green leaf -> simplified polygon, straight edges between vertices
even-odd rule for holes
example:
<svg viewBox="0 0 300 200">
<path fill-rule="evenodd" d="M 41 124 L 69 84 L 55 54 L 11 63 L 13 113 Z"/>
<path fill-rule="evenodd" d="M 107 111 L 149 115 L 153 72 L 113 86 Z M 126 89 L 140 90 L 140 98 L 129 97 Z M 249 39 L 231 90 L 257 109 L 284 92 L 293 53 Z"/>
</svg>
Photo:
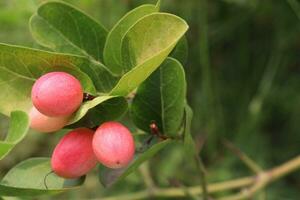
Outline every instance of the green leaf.
<svg viewBox="0 0 300 200">
<path fill-rule="evenodd" d="M 123 96 L 126 95 L 136 88 L 140 84 L 162 63 L 175 46 L 178 41 L 184 34 L 187 30 L 188 26 L 184 20 L 174 15 L 165 13 L 153 13 L 142 18 L 133 25 L 128 31 L 122 41 L 122 64 L 126 73 L 121 78 L 115 87 L 111 92 L 111 95 L 119 95 Z"/>
<path fill-rule="evenodd" d="M 186 83 L 184 70 L 181 64 L 176 60 L 172 58 L 167 58 L 159 68 L 143 83 L 139 86 L 131 107 L 131 114 L 133 121 L 137 127 L 147 132 L 150 132 L 150 126 L 151 122 L 155 122 L 161 132 L 167 135 L 174 136 L 176 135 L 182 123 L 184 113 L 184 109 L 186 94 Z"/>
<path fill-rule="evenodd" d="M 107 168 L 103 166 L 100 166 L 99 173 L 99 179 L 102 184 L 106 187 L 108 187 L 122 180 L 127 176 L 137 169 L 142 163 L 150 159 L 151 158 L 162 149 L 169 144 L 173 142 L 170 138 L 166 140 L 162 141 L 154 144 L 148 148 L 148 149 L 141 153 L 136 153 L 134 160 L 125 168 L 117 169 L 113 169 Z"/>
<path fill-rule="evenodd" d="M 192 139 L 191 128 L 192 120 L 193 116 L 193 112 L 190 106 L 186 103 L 185 106 L 185 116 L 184 133 L 184 148 L 188 155 L 192 156 L 196 154 L 195 144 L 193 138 Z"/>
<path fill-rule="evenodd" d="M 93 128 L 98 126 L 102 123 L 106 121 L 108 121 L 115 120 L 119 118 L 126 112 L 128 108 L 128 104 L 126 99 L 124 97 L 106 96 L 101 96 L 103 97 L 98 97 L 91 101 L 85 102 L 83 105 L 75 115 L 72 120 L 69 124 L 73 124 L 69 127 L 75 128 L 76 127 L 83 127 L 81 126 Z"/>
<path fill-rule="evenodd" d="M 32 17 L 30 21 L 30 27 L 32 35 L 38 43 L 55 51 L 66 53 L 70 53 L 88 56 L 92 57 L 98 61 L 102 60 L 102 55 L 107 33 L 106 29 L 101 25 L 83 12 L 72 6 L 66 3 L 54 1 L 50 1 L 43 4 L 39 7 L 37 11 Z"/>
<path fill-rule="evenodd" d="M 108 34 L 104 49 L 104 59 L 105 63 L 113 73 L 118 74 L 120 75 L 124 73 L 124 68 L 123 70 L 121 51 L 122 40 L 127 32 L 131 27 L 134 24 L 141 18 L 145 16 L 146 15 L 156 12 L 158 12 L 159 8 L 154 5 L 143 5 L 141 6 L 136 8 L 127 13 L 127 14 L 120 19 Z"/>
<path fill-rule="evenodd" d="M 28 116 L 25 112 L 19 111 L 15 111 L 11 113 L 10 124 L 9 128 L 8 133 L 5 140 L 4 141 L 0 141 L 0 160 L 2 160 L 14 147 L 17 144 L 24 138 L 29 128 L 30 121 Z"/>
<path fill-rule="evenodd" d="M 8 116 L 14 110 L 19 110 L 28 112 L 32 106 L 30 97 L 32 86 L 37 78 L 46 73 L 52 71 L 65 71 L 73 75 L 80 80 L 85 92 L 95 94 L 96 91 L 91 79 L 79 69 L 89 67 L 90 61 L 82 57 L 62 54 L 54 53 L 16 46 L 0 44 L 0 87 L 1 91 L 0 96 L 0 112 Z"/>
<path fill-rule="evenodd" d="M 188 57 L 188 43 L 186 38 L 185 36 L 181 38 L 178 42 L 176 46 L 172 52 L 171 52 L 170 56 L 176 59 L 181 63 L 184 65 L 185 64 L 186 64 Z"/>
<path fill-rule="evenodd" d="M 0 196 L 31 196 L 47 194 L 55 194 L 72 189 L 74 189 L 83 184 L 84 178 L 66 180 L 57 176 L 53 173 L 48 175 L 45 180 L 45 176 L 52 171 L 50 164 L 50 160 L 47 158 L 31 158 L 20 163 L 10 170 L 5 176 L 0 183 Z M 44 181 L 47 183 L 45 187 Z"/>
</svg>

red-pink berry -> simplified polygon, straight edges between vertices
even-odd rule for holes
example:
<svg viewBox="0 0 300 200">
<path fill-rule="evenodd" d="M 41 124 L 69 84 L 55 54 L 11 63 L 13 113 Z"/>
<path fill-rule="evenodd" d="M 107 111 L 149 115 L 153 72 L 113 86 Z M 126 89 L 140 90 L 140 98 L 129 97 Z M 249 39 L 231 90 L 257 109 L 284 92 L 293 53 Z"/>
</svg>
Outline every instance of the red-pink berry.
<svg viewBox="0 0 300 200">
<path fill-rule="evenodd" d="M 31 94 L 32 101 L 34 105 L 39 111 L 45 115 L 54 117 L 63 116 L 68 116 L 75 112 L 81 104 L 83 99 L 83 90 L 81 85 L 79 81 L 73 76 L 67 73 L 63 72 L 51 72 L 42 76 L 34 83 Z"/>
<path fill-rule="evenodd" d="M 101 163 L 107 167 L 112 168 L 121 168 L 127 166 L 134 157 L 135 148 L 134 141 L 133 137 L 131 133 L 125 126 L 120 123 L 116 122 L 106 122 L 99 126 L 96 131 L 93 140 L 93 149 L 98 160 Z"/>
<path fill-rule="evenodd" d="M 52 169 L 58 176 L 66 178 L 77 178 L 84 175 L 89 172 L 93 168 L 94 168 L 97 163 L 97 159 L 94 154 L 92 147 L 92 142 L 94 133 L 92 130 L 85 128 L 78 128 L 66 134 L 60 141 L 55 148 L 52 155 L 51 162 Z"/>
<path fill-rule="evenodd" d="M 68 123 L 69 117 L 50 117 L 45 115 L 41 113 L 33 106 L 29 113 L 30 121 L 30 127 L 35 130 L 39 132 L 45 132 L 45 133 L 49 132 L 53 132 L 57 131 L 61 129 Z"/>
</svg>

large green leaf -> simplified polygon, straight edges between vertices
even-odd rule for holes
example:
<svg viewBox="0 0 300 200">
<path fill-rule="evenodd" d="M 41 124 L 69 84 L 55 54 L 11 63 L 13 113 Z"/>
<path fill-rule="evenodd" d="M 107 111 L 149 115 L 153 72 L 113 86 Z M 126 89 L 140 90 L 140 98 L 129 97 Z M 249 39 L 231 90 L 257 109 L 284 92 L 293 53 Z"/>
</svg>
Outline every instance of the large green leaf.
<svg viewBox="0 0 300 200">
<path fill-rule="evenodd" d="M 143 5 L 141 6 L 136 8 L 127 13 L 127 14 L 120 19 L 108 34 L 104 49 L 104 60 L 106 65 L 109 66 L 109 69 L 116 74 L 122 74 L 125 72 L 123 68 L 122 61 L 121 50 L 122 40 L 127 32 L 133 24 L 135 24 L 138 20 L 146 15 L 156 12 L 159 10 L 158 6 L 152 5 Z"/>
<path fill-rule="evenodd" d="M 122 41 L 122 61 L 123 69 L 128 72 L 123 75 L 111 93 L 114 95 L 126 95 L 129 93 L 145 80 L 165 59 L 175 46 L 178 41 L 184 34 L 187 30 L 188 26 L 184 20 L 174 15 L 165 13 L 153 13 L 142 18 L 133 25 L 128 31 Z"/>
<path fill-rule="evenodd" d="M 27 48 L 3 44 L 0 44 L 0 86 L 1 90 L 0 97 L 0 112 L 8 116 L 12 110 L 21 110 L 27 112 L 31 106 L 31 102 L 30 95 L 32 86 L 37 78 L 50 71 L 65 71 L 72 74 L 80 80 L 85 92 L 95 94 L 96 91 L 91 79 L 79 69 L 89 67 L 90 61 L 83 57 L 54 53 Z"/>
<path fill-rule="evenodd" d="M 93 81 L 98 92 L 105 93 L 109 92 L 115 85 L 118 78 L 113 76 L 107 68 L 98 60 L 102 60 L 103 49 L 107 33 L 104 27 L 93 20 L 93 19 L 81 11 L 66 3 L 54 1 L 50 1 L 40 6 L 37 11 L 32 17 L 30 21 L 30 29 L 33 36 L 37 42 L 41 45 L 58 52 L 78 54 L 89 57 L 90 59 L 89 63 L 85 66 L 80 66 L 81 70 L 88 74 Z"/>
<path fill-rule="evenodd" d="M 103 50 L 107 33 L 106 29 L 101 25 L 81 11 L 71 5 L 61 2 L 52 1 L 42 4 L 37 11 L 32 17 L 30 21 L 30 25 L 31 33 L 38 43 L 55 51 L 66 53 L 71 53 L 88 56 L 92 57 L 98 61 L 102 60 Z"/>
<path fill-rule="evenodd" d="M 105 166 L 100 166 L 99 173 L 99 179 L 102 184 L 106 187 L 108 187 L 122 180 L 127 176 L 137 169 L 142 163 L 150 159 L 151 158 L 164 147 L 173 142 L 171 139 L 168 139 L 154 144 L 153 145 L 148 147 L 144 152 L 140 153 L 136 153 L 134 160 L 126 168 L 116 169 L 112 169 L 104 167 Z"/>
<path fill-rule="evenodd" d="M 139 86 L 131 107 L 131 115 L 134 122 L 139 128 L 147 132 L 150 132 L 150 126 L 151 122 L 155 122 L 162 133 L 172 136 L 176 135 L 180 126 L 181 126 L 183 118 L 186 93 L 186 83 L 184 70 L 181 64 L 176 60 L 172 58 L 167 58 L 159 68 L 143 83 Z"/>
<path fill-rule="evenodd" d="M 7 133 L 6 138 L 4 141 L 0 141 L 0 160 L 4 158 L 14 147 L 17 144 L 24 138 L 29 128 L 30 121 L 28 116 L 25 112 L 19 111 L 15 111 L 11 113 L 10 120 L 10 124 L 8 134 Z"/>
<path fill-rule="evenodd" d="M 126 100 L 124 97 L 110 96 L 100 96 L 90 101 L 85 102 L 74 115 L 69 123 L 70 124 L 72 124 L 72 127 L 84 126 L 92 128 L 93 127 L 97 126 L 101 123 L 105 121 L 114 120 L 118 118 L 124 114 L 127 110 L 128 105 Z"/>
<path fill-rule="evenodd" d="M 47 174 L 52 171 L 50 164 L 50 160 L 47 158 L 32 158 L 22 162 L 10 170 L 5 176 L 0 183 L 0 196 L 32 196 L 46 194 L 56 194 L 67 190 L 76 188 L 84 182 L 84 178 L 66 180 L 57 176 L 53 173 L 46 177 Z"/>
</svg>

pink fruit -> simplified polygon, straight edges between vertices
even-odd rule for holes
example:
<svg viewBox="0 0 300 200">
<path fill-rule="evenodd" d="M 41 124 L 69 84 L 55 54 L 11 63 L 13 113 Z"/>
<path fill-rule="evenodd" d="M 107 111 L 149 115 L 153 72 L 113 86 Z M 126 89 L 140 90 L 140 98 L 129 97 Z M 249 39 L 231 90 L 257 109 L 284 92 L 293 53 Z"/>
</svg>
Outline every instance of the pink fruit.
<svg viewBox="0 0 300 200">
<path fill-rule="evenodd" d="M 92 130 L 85 128 L 78 128 L 66 134 L 60 141 L 55 148 L 51 160 L 51 166 L 53 171 L 59 176 L 66 178 L 77 178 L 84 175 L 97 165 L 97 160 L 94 154 L 92 147 L 92 142 L 94 133 Z"/>
<path fill-rule="evenodd" d="M 63 128 L 68 122 L 69 117 L 49 117 L 41 113 L 34 107 L 33 106 L 29 114 L 30 118 L 30 127 L 35 130 L 39 132 L 52 132 L 57 131 Z"/>
<path fill-rule="evenodd" d="M 70 116 L 73 112 L 77 110 L 81 103 L 83 98 L 83 90 L 80 83 L 76 78 L 69 74 L 64 72 L 51 72 L 42 76 L 34 83 L 31 94 L 32 101 L 34 105 L 39 111 L 45 115 L 54 117 L 63 116 Z"/>
<path fill-rule="evenodd" d="M 123 125 L 117 122 L 106 122 L 101 125 L 96 131 L 93 140 L 93 149 L 98 160 L 100 162 L 107 167 L 112 168 L 119 168 L 127 166 L 133 158 L 135 150 L 134 140 L 129 130 Z"/>
</svg>

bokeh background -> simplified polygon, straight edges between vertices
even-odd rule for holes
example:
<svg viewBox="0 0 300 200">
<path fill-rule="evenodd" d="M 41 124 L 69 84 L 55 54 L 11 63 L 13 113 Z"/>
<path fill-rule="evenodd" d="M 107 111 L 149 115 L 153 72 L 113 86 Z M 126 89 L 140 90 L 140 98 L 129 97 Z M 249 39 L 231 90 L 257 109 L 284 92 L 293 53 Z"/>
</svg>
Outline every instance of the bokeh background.
<svg viewBox="0 0 300 200">
<path fill-rule="evenodd" d="M 184 64 L 187 75 L 189 102 L 194 111 L 193 132 L 208 172 L 207 177 L 209 182 L 221 181 L 253 174 L 237 157 L 224 146 L 222 141 L 227 138 L 264 169 L 275 166 L 299 154 L 300 148 L 300 1 L 294 0 L 176 0 L 162 0 L 162 10 L 176 14 L 185 19 L 190 26 L 187 36 L 189 47 L 188 61 Z M 186 158 L 181 145 L 167 148 L 161 152 L 147 164 L 152 177 L 158 186 L 165 187 L 179 183 L 186 186 L 195 185 L 200 183 L 193 161 Z M 28 29 L 28 20 L 42 0 L 0 0 L 0 42 L 27 46 L 41 49 L 33 40 Z M 140 172 L 134 173 L 121 183 L 110 189 L 105 189 L 99 184 L 95 170 L 87 178 L 87 182 L 81 189 L 52 197 L 40 197 L 35 199 L 98 199 L 102 196 L 112 196 L 137 191 L 146 187 Z M 101 22 L 109 29 L 129 10 L 144 3 L 153 3 L 149 0 L 68 0 L 68 2 L 78 7 Z M 49 156 L 61 135 L 46 135 L 30 133 L 22 143 L 18 145 L 8 157 L 0 162 L 0 172 L 1 176 L 17 163 L 27 158 L 37 156 Z M 300 170 L 270 185 L 265 191 L 265 199 L 276 200 L 300 199 Z M 9 121 L 5 116 L 0 116 L 0 135 L 2 140 L 5 136 Z M 257 200 L 263 196 L 252 198 Z"/>
</svg>

